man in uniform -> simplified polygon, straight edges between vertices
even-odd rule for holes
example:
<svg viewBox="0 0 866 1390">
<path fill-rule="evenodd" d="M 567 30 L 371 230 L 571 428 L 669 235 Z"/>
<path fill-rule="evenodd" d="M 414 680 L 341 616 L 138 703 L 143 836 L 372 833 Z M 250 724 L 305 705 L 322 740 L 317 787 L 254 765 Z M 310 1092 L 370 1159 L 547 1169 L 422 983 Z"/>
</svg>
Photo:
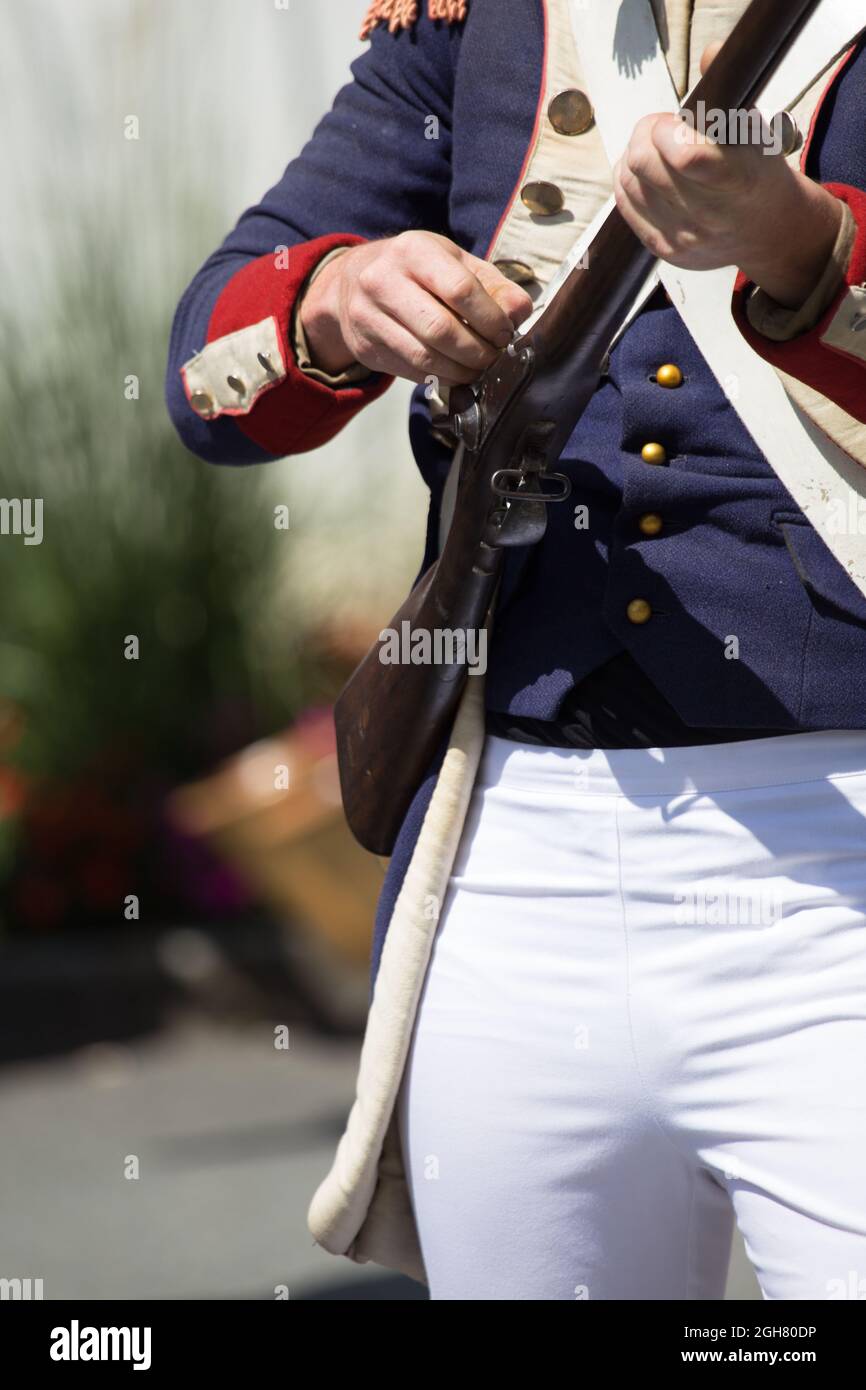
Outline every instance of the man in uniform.
<svg viewBox="0 0 866 1390">
<path fill-rule="evenodd" d="M 744 839 L 724 874 L 747 876 L 759 842 L 773 859 L 790 851 L 789 880 L 848 896 L 862 953 L 866 875 L 842 880 L 829 869 L 866 805 L 866 599 L 757 445 L 666 292 L 656 290 L 618 338 L 600 385 L 559 460 L 588 521 L 552 507 L 546 539 L 529 554 L 507 553 L 483 694 L 487 758 L 433 941 L 409 961 L 411 868 L 422 859 L 446 765 L 440 757 L 417 794 L 397 842 L 380 901 L 373 955 L 371 1011 L 354 1115 L 311 1211 L 311 1228 L 326 1249 L 391 1265 L 431 1282 L 434 1297 L 570 1297 L 586 1283 L 592 1297 L 721 1297 L 732 1204 L 748 1230 L 766 1297 L 826 1297 L 837 1265 L 866 1264 L 866 1207 L 854 1177 L 866 1156 L 862 1069 L 843 1066 L 825 1143 L 846 1149 L 830 1196 L 826 1175 L 804 1176 L 805 1151 L 775 1169 L 743 1137 L 757 1123 L 795 1147 L 793 1108 L 759 1118 L 720 1083 L 712 1101 L 737 1116 L 722 1136 L 682 1118 L 662 1088 L 650 1101 L 648 1131 L 600 1108 L 590 1128 L 620 1135 L 603 1178 L 583 1132 L 586 1171 L 538 1178 L 539 1221 L 516 1218 L 509 1199 L 532 1185 L 534 1150 L 495 1163 L 485 1196 L 465 1180 L 478 1149 L 449 1149 L 462 1189 L 449 1204 L 416 1173 L 430 1132 L 441 1146 L 469 1112 L 454 1099 L 474 1065 L 464 1045 L 453 1085 L 431 1038 L 453 1002 L 443 991 L 458 925 L 465 945 L 485 912 L 473 875 L 488 849 L 482 803 L 495 801 L 510 747 L 549 770 L 551 749 L 589 759 L 589 783 L 609 789 L 613 766 L 638 767 L 647 750 L 665 750 L 678 785 L 623 781 L 654 801 L 687 790 L 703 793 L 726 764 L 750 807 L 758 767 L 778 795 L 760 823 L 738 802 L 701 839 L 717 849 L 735 822 Z M 783 152 L 710 142 L 667 111 L 644 114 L 620 159 L 609 162 L 571 31 L 568 0 L 377 0 L 363 28 L 371 43 L 305 149 L 199 270 L 177 308 L 167 378 L 168 409 L 183 440 L 201 459 L 241 464 L 309 451 L 326 442 L 399 375 L 417 383 L 408 421 L 414 455 L 431 495 L 423 569 L 436 557 L 452 443 L 431 424 L 430 388 L 474 381 L 525 322 L 577 238 L 612 194 L 631 228 L 662 261 L 687 270 L 740 269 L 727 312 L 758 364 L 770 364 L 828 441 L 866 464 L 866 48 L 855 33 L 814 72 L 799 113 L 801 135 Z M 650 0 L 658 45 L 681 98 L 746 8 L 746 0 Z M 737 1001 L 712 995 L 724 965 L 739 983 L 769 970 L 774 958 L 739 957 L 733 931 L 694 979 L 653 977 L 660 989 L 730 1012 Z M 785 782 L 825 783 L 843 767 L 852 794 L 839 818 L 803 799 L 827 826 L 820 844 L 780 818 Z M 850 1046 L 866 1058 L 866 981 L 861 964 L 849 996 L 845 1036 L 827 1037 L 814 1088 Z M 495 831 L 531 862 L 546 838 L 529 804 Z M 792 1054 L 743 1069 L 746 1086 L 786 1084 Z M 717 1041 L 681 1019 L 694 1045 L 682 1073 L 709 1068 Z M 618 1073 L 602 1071 L 574 1103 L 586 1117 L 601 1091 L 623 1097 Z M 604 894 L 621 896 L 624 847 L 608 853 Z M 591 865 L 574 861 L 572 904 L 592 900 Z M 773 998 L 753 1000 L 755 1029 L 777 1029 Z M 850 959 L 834 947 L 826 958 L 803 946 L 816 968 L 844 972 Z M 537 892 L 528 883 L 511 887 L 531 932 Z M 496 1115 L 518 1104 L 521 1057 L 503 1062 L 515 1085 Z M 797 999 L 796 965 L 778 960 L 779 988 Z M 708 1254 L 687 1252 L 689 1200 Z M 794 848 L 805 838 L 824 867 L 806 871 Z M 480 1061 L 468 1094 L 482 1097 L 491 1078 Z M 538 988 L 538 1010 L 556 1012 L 550 982 Z M 677 895 L 669 882 L 656 888 L 668 918 Z M 784 898 L 783 916 L 808 910 L 797 894 Z M 519 988 L 521 937 L 515 936 L 512 987 Z M 629 1261 L 620 1242 L 627 1226 L 637 1254 Z M 508 1218 L 508 1261 L 497 1221 Z M 711 876 L 694 849 L 695 878 Z M 403 1068 L 410 1036 L 414 1081 Z M 860 1085 L 853 1126 L 850 1088 Z"/>
</svg>

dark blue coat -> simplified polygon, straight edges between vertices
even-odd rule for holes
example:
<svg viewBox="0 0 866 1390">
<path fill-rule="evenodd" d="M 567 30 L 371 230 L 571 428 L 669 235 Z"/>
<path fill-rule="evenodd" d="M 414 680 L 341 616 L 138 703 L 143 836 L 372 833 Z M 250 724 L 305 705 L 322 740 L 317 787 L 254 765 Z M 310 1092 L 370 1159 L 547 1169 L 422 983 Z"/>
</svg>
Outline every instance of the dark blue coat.
<svg viewBox="0 0 866 1390">
<path fill-rule="evenodd" d="M 607 658 L 627 648 L 686 722 L 698 725 L 791 728 L 866 728 L 866 600 L 827 550 L 742 425 L 672 305 L 655 303 L 636 318 L 611 354 L 610 369 L 564 451 L 561 465 L 573 480 L 573 504 L 588 506 L 589 526 L 576 529 L 572 507 L 551 507 L 548 534 L 537 548 L 508 553 L 486 683 L 488 708 L 550 718 L 567 689 Z M 412 30 L 391 35 L 381 26 L 308 145 L 258 206 L 248 211 L 191 283 L 177 310 L 167 374 L 168 409 L 189 449 L 212 461 L 245 464 L 315 447 L 390 383 L 378 376 L 365 385 L 335 389 L 303 377 L 285 347 L 285 374 L 246 411 L 203 420 L 191 407 L 180 368 L 204 345 L 273 313 L 286 339 L 292 304 L 309 269 L 330 245 L 386 236 L 414 227 L 441 232 L 483 257 L 516 188 L 536 120 L 544 36 L 543 0 L 474 0 L 465 25 L 449 26 L 421 18 Z M 808 150 L 807 172 L 840 193 L 863 221 L 854 260 L 861 279 L 866 250 L 866 51 L 859 47 L 825 99 Z M 451 453 L 431 435 L 428 403 L 419 387 L 410 406 L 410 436 L 416 460 L 431 494 L 424 568 L 435 555 L 440 501 Z M 372 972 L 374 979 L 384 934 L 435 778 L 434 767 L 408 816 L 391 862 L 379 906 Z M 866 419 L 866 369 L 854 376 L 840 369 L 839 403 Z M 774 359 L 807 381 L 817 348 L 802 342 L 788 352 L 773 344 Z M 678 390 L 661 389 L 652 374 L 664 361 L 679 364 L 685 380 Z M 641 625 L 628 621 L 627 606 L 635 596 L 649 600 L 653 617 Z M 640 448 L 649 441 L 665 445 L 667 466 L 644 464 Z M 273 250 L 284 244 L 296 253 L 287 274 L 273 272 Z M 648 511 L 662 516 L 661 532 L 647 538 L 637 522 Z M 431 113 L 440 121 L 440 139 L 424 139 L 424 122 Z"/>
</svg>

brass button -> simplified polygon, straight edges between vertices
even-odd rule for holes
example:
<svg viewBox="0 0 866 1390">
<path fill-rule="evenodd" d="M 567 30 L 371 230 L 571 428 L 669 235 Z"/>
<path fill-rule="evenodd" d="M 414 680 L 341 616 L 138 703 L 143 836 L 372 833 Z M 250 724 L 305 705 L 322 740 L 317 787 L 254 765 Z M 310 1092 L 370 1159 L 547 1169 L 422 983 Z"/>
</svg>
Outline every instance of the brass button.
<svg viewBox="0 0 866 1390">
<path fill-rule="evenodd" d="M 526 285 L 535 281 L 535 274 L 531 267 L 520 261 L 509 259 L 501 259 L 494 262 L 495 267 L 508 279 L 520 285 Z"/>
<path fill-rule="evenodd" d="M 679 367 L 673 364 L 668 363 L 663 365 L 657 370 L 656 377 L 656 381 L 659 386 L 669 389 L 679 388 L 683 381 L 683 374 Z"/>
<path fill-rule="evenodd" d="M 646 513 L 639 518 L 638 525 L 640 530 L 644 535 L 652 537 L 656 536 L 661 532 L 663 525 L 662 517 L 658 514 L 654 513 Z"/>
<path fill-rule="evenodd" d="M 802 145 L 802 135 L 797 122 L 790 111 L 784 110 L 774 116 L 772 123 L 772 134 L 777 136 L 781 127 L 781 152 L 784 157 L 788 157 Z"/>
<path fill-rule="evenodd" d="M 560 134 L 571 136 L 582 134 L 593 124 L 594 116 L 593 107 L 586 94 L 578 89 L 567 89 L 553 98 L 548 107 L 548 117 L 555 130 Z"/>
<path fill-rule="evenodd" d="M 641 458 L 645 463 L 653 465 L 663 465 L 667 463 L 667 456 L 666 451 L 661 444 L 654 442 L 649 442 L 642 447 L 641 452 Z"/>
<path fill-rule="evenodd" d="M 521 191 L 521 199 L 525 206 L 533 213 L 539 216 L 552 216 L 558 213 L 563 209 L 565 200 L 562 190 L 554 184 L 542 181 L 528 182 Z"/>
<path fill-rule="evenodd" d="M 629 621 L 634 624 L 642 624 L 647 622 L 652 615 L 652 610 L 650 604 L 644 599 L 639 598 L 633 600 L 628 604 L 626 612 Z"/>
<path fill-rule="evenodd" d="M 200 391 L 193 393 L 190 397 L 190 404 L 193 410 L 203 418 L 210 417 L 214 412 L 214 402 L 211 396 L 205 392 Z"/>
<path fill-rule="evenodd" d="M 238 395 L 243 396 L 246 392 L 246 385 L 242 379 L 235 375 L 229 374 L 226 379 L 230 388 L 235 391 Z"/>
</svg>

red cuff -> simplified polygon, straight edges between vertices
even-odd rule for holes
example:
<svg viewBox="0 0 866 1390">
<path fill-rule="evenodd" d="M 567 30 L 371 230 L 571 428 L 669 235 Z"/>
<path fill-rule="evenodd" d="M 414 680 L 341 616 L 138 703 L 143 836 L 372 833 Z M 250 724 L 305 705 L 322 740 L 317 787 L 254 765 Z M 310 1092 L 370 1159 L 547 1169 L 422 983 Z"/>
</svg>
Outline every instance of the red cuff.
<svg viewBox="0 0 866 1390">
<path fill-rule="evenodd" d="M 836 197 L 847 203 L 859 226 L 846 277 L 847 282 L 814 328 L 786 342 L 777 342 L 765 337 L 752 327 L 746 314 L 746 301 L 755 286 L 741 271 L 736 278 L 731 310 L 740 331 L 756 353 L 774 366 L 819 392 L 855 418 L 866 423 L 866 361 L 821 340 L 845 301 L 850 286 L 859 286 L 866 282 L 866 191 L 845 184 L 830 183 L 822 185 Z"/>
<path fill-rule="evenodd" d="M 365 239 L 353 234 L 329 234 L 288 248 L 278 248 L 244 266 L 226 284 L 214 306 L 207 331 L 207 344 L 272 316 L 275 320 L 286 375 L 260 393 L 247 413 L 232 412 L 237 427 L 262 448 L 277 456 L 310 451 L 329 441 L 367 404 L 383 394 L 395 378 L 379 374 L 369 383 L 333 388 L 308 376 L 297 366 L 290 328 L 293 309 L 303 283 L 319 261 L 335 247 L 361 245 Z"/>
</svg>

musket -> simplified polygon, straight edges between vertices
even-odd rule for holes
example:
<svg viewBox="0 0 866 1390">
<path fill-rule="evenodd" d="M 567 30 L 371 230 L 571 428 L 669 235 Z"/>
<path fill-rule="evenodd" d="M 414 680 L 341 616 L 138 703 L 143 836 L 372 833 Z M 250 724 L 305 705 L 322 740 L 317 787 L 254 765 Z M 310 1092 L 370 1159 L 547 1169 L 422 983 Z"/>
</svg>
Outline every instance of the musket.
<svg viewBox="0 0 866 1390">
<path fill-rule="evenodd" d="M 546 306 L 475 383 L 449 392 L 450 428 L 463 447 L 454 511 L 439 557 L 423 574 L 384 632 L 428 634 L 432 651 L 437 634 L 449 634 L 445 661 L 391 663 L 381 636 L 352 675 L 335 703 L 338 763 L 344 809 L 350 829 L 363 847 L 382 856 L 390 854 L 407 810 L 452 722 L 468 675 L 470 643 L 454 638 L 483 630 L 502 570 L 505 548 L 537 544 L 545 534 L 548 506 L 569 496 L 570 480 L 553 468 L 601 379 L 609 347 L 656 261 L 612 206 L 579 264 L 573 266 Z M 733 110 L 750 106 L 819 0 L 752 0 L 710 67 L 679 110 L 694 117 L 700 109 Z"/>
</svg>

